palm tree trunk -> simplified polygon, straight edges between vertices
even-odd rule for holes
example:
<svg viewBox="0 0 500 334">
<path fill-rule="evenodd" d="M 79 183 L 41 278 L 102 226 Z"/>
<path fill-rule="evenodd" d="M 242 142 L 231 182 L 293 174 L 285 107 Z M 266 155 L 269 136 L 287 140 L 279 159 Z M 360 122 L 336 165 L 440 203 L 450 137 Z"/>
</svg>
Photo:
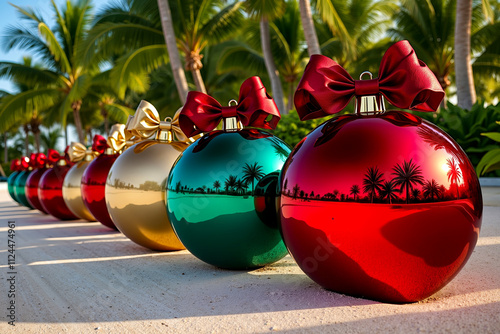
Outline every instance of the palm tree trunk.
<svg viewBox="0 0 500 334">
<path fill-rule="evenodd" d="M 260 26 L 261 42 L 266 68 L 271 82 L 273 97 L 276 104 L 281 114 L 288 114 L 288 110 L 285 110 L 284 101 L 284 97 L 282 85 L 279 76 L 278 72 L 275 65 L 271 50 L 270 36 L 269 27 L 269 23 L 266 17 L 262 17 L 260 21 Z"/>
<path fill-rule="evenodd" d="M 69 144 L 68 133 L 68 127 L 67 123 L 64 130 L 65 136 L 65 146 L 66 148 Z"/>
<path fill-rule="evenodd" d="M 293 99 L 294 101 L 294 87 L 293 82 L 290 82 L 289 85 L 288 101 L 287 110 L 293 110 L 294 108 Z"/>
<path fill-rule="evenodd" d="M 161 22 L 169 56 L 174 79 L 181 102 L 183 104 L 185 103 L 188 91 L 188 86 L 183 67 L 181 62 L 179 53 L 176 42 L 176 39 L 172 23 L 172 19 L 168 0 L 158 0 L 158 6 L 161 18 Z"/>
<path fill-rule="evenodd" d="M 35 133 L 34 132 L 35 147 L 37 152 L 40 152 L 41 149 L 40 144 L 40 133 L 39 131 Z"/>
<path fill-rule="evenodd" d="M 25 138 L 24 142 L 25 148 L 25 152 L 26 156 L 29 156 L 30 152 L 29 151 L 29 128 L 28 124 L 25 124 L 23 127 L 23 128 L 25 132 Z"/>
<path fill-rule="evenodd" d="M 321 54 L 321 50 L 319 44 L 317 35 L 315 30 L 311 12 L 311 6 L 309 0 L 299 0 L 299 4 L 302 26 L 303 26 L 304 36 L 306 40 L 308 51 L 309 56 L 312 56 L 314 54 Z"/>
<path fill-rule="evenodd" d="M 207 93 L 202 76 L 201 75 L 201 71 L 198 69 L 192 69 L 191 71 L 195 85 L 198 91 L 206 94 Z"/>
<path fill-rule="evenodd" d="M 109 132 L 109 121 L 108 117 L 105 117 L 104 120 L 104 126 L 105 134 L 108 134 Z"/>
<path fill-rule="evenodd" d="M 456 9 L 455 34 L 455 51 L 454 55 L 455 61 L 455 68 L 457 95 L 457 103 L 459 107 L 469 110 L 476 101 L 476 96 L 472 70 L 471 60 L 470 56 L 471 52 L 470 48 L 471 30 L 472 0 L 457 0 Z"/>
<path fill-rule="evenodd" d="M 79 142 L 85 144 L 85 137 L 80 116 L 80 110 L 82 102 L 83 101 L 79 100 L 72 103 L 72 108 L 75 126 L 77 131 Z"/>
</svg>

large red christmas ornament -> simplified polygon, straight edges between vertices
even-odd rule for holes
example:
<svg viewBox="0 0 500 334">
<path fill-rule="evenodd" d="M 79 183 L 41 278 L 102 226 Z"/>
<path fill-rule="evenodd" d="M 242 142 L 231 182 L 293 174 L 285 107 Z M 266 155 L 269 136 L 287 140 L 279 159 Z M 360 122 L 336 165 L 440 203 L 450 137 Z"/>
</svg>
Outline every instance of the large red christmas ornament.
<svg viewBox="0 0 500 334">
<path fill-rule="evenodd" d="M 406 112 L 396 111 L 383 112 L 383 95 L 396 107 L 424 111 L 435 110 L 445 94 L 433 74 L 417 57 L 407 41 L 397 43 L 388 50 L 382 61 L 378 79 L 354 81 L 335 61 L 323 56 L 312 56 L 297 90 L 294 101 L 301 119 L 309 119 L 335 113 L 344 108 L 354 94 L 357 98 L 356 114 L 339 116 L 324 123 L 314 130 L 293 149 L 282 171 L 280 213 L 283 238 L 293 258 L 307 275 L 325 288 L 350 295 L 388 302 L 412 302 L 426 298 L 445 286 L 462 268 L 472 253 L 478 238 L 482 217 L 482 199 L 479 183 L 473 167 L 464 152 L 452 138 L 432 124 Z"/>
<path fill-rule="evenodd" d="M 103 152 L 89 164 L 82 175 L 81 184 L 81 191 L 83 202 L 92 215 L 100 222 L 104 225 L 112 229 L 117 229 L 112 220 L 107 209 L 105 199 L 105 186 L 109 171 L 111 167 L 119 155 L 119 152 L 114 152 L 112 148 L 109 147 L 105 138 L 99 135 L 95 135 L 93 141 L 92 150 L 98 152 Z"/>
<path fill-rule="evenodd" d="M 260 214 L 265 214 L 266 210 L 262 206 L 256 207 L 256 202 L 267 202 L 257 200 L 256 188 L 261 179 L 272 173 L 280 171 L 290 151 L 285 143 L 269 133 L 256 129 L 243 129 L 242 125 L 269 129 L 273 129 L 281 118 L 274 101 L 267 94 L 264 86 L 258 77 L 252 77 L 243 83 L 240 90 L 239 101 L 227 107 L 223 107 L 213 98 L 205 94 L 197 92 L 190 92 L 179 118 L 180 127 L 187 136 L 197 135 L 201 132 L 209 132 L 188 147 L 173 166 L 167 182 L 167 209 L 169 218 L 177 235 L 186 248 L 194 255 L 203 261 L 219 267 L 233 269 L 253 268 L 276 262 L 288 253 L 279 233 L 274 204 L 269 219 L 262 219 Z M 213 131 L 222 120 L 225 128 L 221 131 Z M 275 200 L 277 187 L 271 196 Z"/>
<path fill-rule="evenodd" d="M 66 205 L 62 196 L 62 187 L 65 176 L 71 167 L 63 156 L 61 156 L 56 150 L 49 149 L 47 158 L 50 165 L 54 166 L 48 169 L 40 178 L 38 192 L 38 197 L 42 206 L 46 212 L 59 219 L 66 220 L 78 219 L 69 209 Z"/>
<path fill-rule="evenodd" d="M 87 148 L 82 144 L 77 142 L 73 142 L 69 145 L 68 152 L 69 160 L 74 163 L 66 175 L 63 184 L 62 193 L 63 191 L 63 198 L 68 208 L 78 217 L 90 221 L 94 221 L 96 220 L 87 208 L 82 198 L 81 185 L 81 180 L 84 172 L 91 161 L 100 153 Z"/>
<path fill-rule="evenodd" d="M 33 154 L 30 160 L 33 170 L 28 177 L 26 183 L 26 197 L 30 204 L 36 209 L 44 213 L 48 213 L 43 207 L 38 197 L 38 191 L 39 183 L 40 179 L 47 169 L 47 158 L 45 154 L 41 153 Z"/>
<path fill-rule="evenodd" d="M 172 166 L 182 151 L 189 145 L 190 141 L 182 132 L 178 125 L 178 114 L 161 122 L 159 114 L 153 105 L 145 101 L 141 101 L 134 116 L 129 119 L 126 129 L 122 129 L 122 136 L 115 136 L 114 141 L 108 140 L 110 145 L 127 146 L 131 138 L 145 139 L 130 147 L 117 159 L 110 171 L 106 185 L 105 196 L 108 209 L 114 223 L 121 232 L 137 244 L 150 249 L 164 251 L 180 250 L 184 248 L 172 229 L 165 207 L 165 184 Z"/>
<path fill-rule="evenodd" d="M 19 159 L 15 159 L 11 161 L 11 165 L 10 168 L 12 172 L 9 176 L 8 181 L 7 179 L 8 185 L 8 190 L 9 194 L 14 201 L 19 202 L 15 194 L 14 188 L 15 184 L 15 180 L 18 175 L 19 175 L 21 166 L 21 162 Z"/>
</svg>

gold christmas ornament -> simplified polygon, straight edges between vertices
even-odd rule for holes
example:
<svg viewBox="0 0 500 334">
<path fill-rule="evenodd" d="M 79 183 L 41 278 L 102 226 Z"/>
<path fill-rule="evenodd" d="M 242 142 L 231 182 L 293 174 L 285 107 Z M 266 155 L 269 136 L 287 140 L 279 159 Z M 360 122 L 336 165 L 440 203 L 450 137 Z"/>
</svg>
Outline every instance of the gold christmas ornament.
<svg viewBox="0 0 500 334">
<path fill-rule="evenodd" d="M 141 101 L 134 116 L 130 118 L 126 128 L 136 139 L 147 139 L 155 135 L 155 139 L 144 140 L 133 145 L 122 154 L 113 165 L 109 173 L 105 188 L 105 197 L 108 210 L 117 228 L 132 241 L 144 247 L 154 250 L 167 251 L 185 249 L 175 234 L 170 224 L 165 207 L 166 197 L 165 184 L 171 168 L 179 155 L 189 145 L 190 139 L 185 136 L 178 126 L 178 111 L 173 119 L 168 117 L 162 122 L 155 107 L 146 101 Z"/>
<path fill-rule="evenodd" d="M 66 204 L 71 212 L 79 218 L 91 221 L 97 221 L 86 207 L 83 201 L 80 187 L 82 175 L 90 162 L 98 155 L 98 153 L 86 148 L 82 143 L 72 142 L 68 149 L 68 154 L 70 161 L 75 162 L 66 175 L 63 182 L 62 193 L 65 204 Z"/>
</svg>

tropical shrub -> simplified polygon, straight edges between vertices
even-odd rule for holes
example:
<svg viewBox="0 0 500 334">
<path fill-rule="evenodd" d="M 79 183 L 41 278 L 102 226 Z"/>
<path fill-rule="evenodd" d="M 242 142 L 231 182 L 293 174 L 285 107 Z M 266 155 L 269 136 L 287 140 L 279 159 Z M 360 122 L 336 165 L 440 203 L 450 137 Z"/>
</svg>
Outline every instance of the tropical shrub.
<svg viewBox="0 0 500 334">
<path fill-rule="evenodd" d="M 496 145 L 496 147 L 487 152 L 481 159 L 478 164 L 476 168 L 477 173 L 480 175 L 493 171 L 500 170 L 500 145 Z M 500 143 L 500 132 L 489 132 L 487 133 L 482 133 L 482 135 L 487 137 L 499 143 Z M 495 122 L 500 125 L 500 121 Z"/>
<path fill-rule="evenodd" d="M 289 145 L 293 148 L 294 146 L 308 134 L 319 125 L 326 121 L 328 119 L 324 118 L 304 121 L 301 121 L 296 111 L 292 111 L 288 114 L 282 115 L 281 119 L 276 128 L 273 132 L 273 134 L 283 140 Z"/>
</svg>

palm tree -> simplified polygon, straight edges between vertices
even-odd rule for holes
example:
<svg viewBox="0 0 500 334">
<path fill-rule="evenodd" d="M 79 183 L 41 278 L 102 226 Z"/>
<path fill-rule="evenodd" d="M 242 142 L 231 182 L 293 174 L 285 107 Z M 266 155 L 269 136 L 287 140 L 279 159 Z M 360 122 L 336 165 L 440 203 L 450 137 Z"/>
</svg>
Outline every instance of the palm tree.
<svg viewBox="0 0 500 334">
<path fill-rule="evenodd" d="M 90 22 L 92 7 L 89 0 L 81 0 L 75 4 L 69 1 L 61 11 L 52 0 L 52 8 L 55 13 L 56 21 L 56 26 L 52 30 L 44 20 L 31 9 L 14 6 L 20 14 L 22 19 L 30 23 L 25 26 L 8 28 L 4 38 L 4 48 L 11 49 L 17 47 L 36 54 L 43 57 L 48 69 L 36 70 L 30 67 L 9 63 L 2 63 L 10 77 L 15 77 L 20 82 L 30 83 L 38 87 L 16 95 L 10 103 L 2 108 L 2 112 L 13 113 L 26 113 L 27 106 L 40 110 L 44 110 L 50 107 L 56 107 L 61 123 L 65 127 L 67 113 L 71 111 L 80 142 L 84 142 L 84 135 L 80 115 L 80 110 L 82 102 L 85 97 L 94 74 L 98 72 L 98 64 L 84 64 L 80 58 L 79 49 L 83 42 Z"/>
<path fill-rule="evenodd" d="M 314 23 L 311 12 L 311 6 L 309 0 L 299 0 L 300 14 L 303 29 L 308 51 L 309 56 L 316 54 L 321 54 L 321 50 L 319 44 L 317 35 L 314 27 Z"/>
<path fill-rule="evenodd" d="M 470 110 L 472 106 L 476 101 L 476 95 L 473 77 L 471 59 L 471 31 L 472 9 L 472 0 L 457 0 L 454 41 L 455 51 L 454 58 L 456 82 L 457 94 L 457 105 L 463 108 Z"/>
<path fill-rule="evenodd" d="M 415 188 L 414 188 L 411 193 L 412 200 L 415 201 L 419 200 L 421 192 L 419 189 Z"/>
<path fill-rule="evenodd" d="M 229 193 L 227 194 L 234 192 L 234 189 L 236 186 L 237 179 L 236 176 L 232 175 L 228 175 L 230 176 L 225 180 L 225 185 L 226 193 Z"/>
<path fill-rule="evenodd" d="M 296 86 L 302 75 L 307 59 L 307 50 L 305 49 L 303 32 L 300 28 L 300 13 L 296 1 L 285 1 L 285 11 L 283 15 L 269 22 L 270 35 L 271 39 L 271 49 L 276 68 L 287 87 L 287 111 L 294 109 L 293 100 L 293 95 L 296 89 Z M 266 64 L 265 57 L 259 53 L 260 45 L 260 40 L 255 37 L 260 30 L 259 26 L 250 22 L 244 31 L 244 36 L 247 36 L 245 43 L 238 43 L 227 48 L 222 57 L 218 65 L 218 69 L 226 73 L 235 70 L 240 71 L 249 75 L 265 75 L 266 69 Z"/>
<path fill-rule="evenodd" d="M 423 194 L 425 198 L 429 198 L 433 200 L 435 196 L 436 200 L 440 194 L 440 187 L 438 183 L 433 179 L 431 181 L 427 180 L 423 186 Z"/>
<path fill-rule="evenodd" d="M 246 187 L 245 188 L 246 183 L 240 179 L 239 178 L 236 182 L 235 187 L 236 191 L 239 193 L 243 194 Z"/>
<path fill-rule="evenodd" d="M 395 14 L 394 19 L 396 24 L 394 28 L 388 31 L 390 35 L 397 39 L 407 39 L 415 50 L 421 60 L 426 63 L 436 76 L 445 92 L 451 83 L 449 78 L 452 67 L 453 55 L 453 45 L 455 18 L 456 0 L 431 0 L 429 1 L 402 1 L 399 11 Z M 446 106 L 446 101 L 443 101 L 442 106 Z"/>
<path fill-rule="evenodd" d="M 260 23 L 260 29 L 261 45 L 266 67 L 272 88 L 273 97 L 281 114 L 287 114 L 288 112 L 284 106 L 284 97 L 283 90 L 271 49 L 271 42 L 269 26 L 269 22 L 278 17 L 284 12 L 284 2 L 281 0 L 246 0 L 246 6 L 251 15 L 252 15 L 258 19 Z"/>
<path fill-rule="evenodd" d="M 184 71 L 177 46 L 174 28 L 172 22 L 171 12 L 168 0 L 157 0 L 164 37 L 166 44 L 170 60 L 170 63 L 178 93 L 181 101 L 186 101 L 188 90 L 188 86 Z"/>
<path fill-rule="evenodd" d="M 411 158 L 409 161 L 404 161 L 402 165 L 398 164 L 394 167 L 392 175 L 396 175 L 393 180 L 396 186 L 401 186 L 400 191 L 403 191 L 403 189 L 406 189 L 406 204 L 408 204 L 410 199 L 410 192 L 414 189 L 414 185 L 418 184 L 422 185 L 424 181 L 420 167 L 413 163 Z"/>
<path fill-rule="evenodd" d="M 399 190 L 394 182 L 394 180 L 389 180 L 391 181 L 385 181 L 380 192 L 382 199 L 388 199 L 388 200 L 391 205 L 393 200 L 397 199 L 397 195 L 394 193 Z"/>
<path fill-rule="evenodd" d="M 213 184 L 213 186 L 216 191 L 217 192 L 218 192 L 221 186 L 221 183 L 217 180 L 215 180 Z"/>
<path fill-rule="evenodd" d="M 242 180 L 247 183 L 251 183 L 252 185 L 252 194 L 253 196 L 255 190 L 254 187 L 254 181 L 256 180 L 260 180 L 261 178 L 265 176 L 265 174 L 263 171 L 263 167 L 259 165 L 258 165 L 256 161 L 255 163 L 251 165 L 247 163 L 243 166 L 243 175 L 244 175 Z"/>
<path fill-rule="evenodd" d="M 448 180 L 451 182 L 450 189 L 451 185 L 455 184 L 457 189 L 457 199 L 460 198 L 459 193 L 459 187 L 458 183 L 459 181 L 462 177 L 462 173 L 457 163 L 454 158 L 448 158 L 447 161 L 448 172 L 447 173 Z"/>
<path fill-rule="evenodd" d="M 297 199 L 298 195 L 299 195 L 301 190 L 300 191 L 300 186 L 297 184 L 293 187 L 292 192 L 293 196 L 291 196 L 295 199 Z"/>
<path fill-rule="evenodd" d="M 380 192 L 382 188 L 383 177 L 383 173 L 379 171 L 378 167 L 369 167 L 367 171 L 364 176 L 363 183 L 364 186 L 363 191 L 370 194 L 371 203 L 373 203 L 376 192 Z"/>
<path fill-rule="evenodd" d="M 387 28 L 393 24 L 391 16 L 398 7 L 393 0 L 317 0 L 318 10 L 325 23 L 317 22 L 316 29 L 320 43 L 322 53 L 334 59 L 351 73 L 359 73 L 368 70 L 376 74 L 382 55 L 389 45 L 389 40 L 383 37 Z"/>
<path fill-rule="evenodd" d="M 351 186 L 350 190 L 350 194 L 353 195 L 354 199 L 354 201 L 357 201 L 357 197 L 360 192 L 360 189 L 358 185 L 355 185 Z"/>
</svg>

